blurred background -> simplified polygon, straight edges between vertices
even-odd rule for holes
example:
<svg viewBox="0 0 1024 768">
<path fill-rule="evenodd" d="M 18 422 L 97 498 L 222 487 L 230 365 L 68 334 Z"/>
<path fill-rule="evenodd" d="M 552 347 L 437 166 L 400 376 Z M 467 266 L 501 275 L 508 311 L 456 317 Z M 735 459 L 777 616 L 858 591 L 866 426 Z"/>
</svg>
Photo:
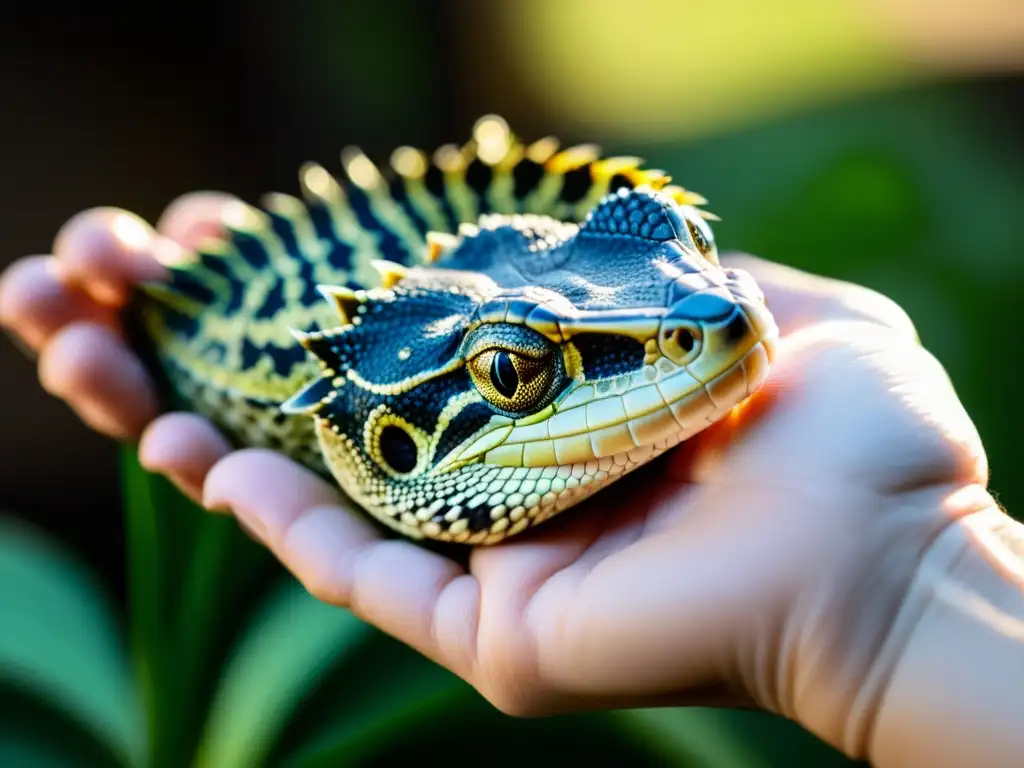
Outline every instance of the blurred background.
<svg viewBox="0 0 1024 768">
<path fill-rule="evenodd" d="M 308 159 L 336 168 L 340 147 L 354 142 L 380 162 L 400 143 L 432 147 L 466 139 L 477 116 L 496 111 L 526 140 L 554 133 L 567 143 L 597 141 L 608 153 L 637 154 L 710 199 L 720 245 L 873 287 L 901 302 L 950 374 L 990 453 L 993 487 L 1011 513 L 1024 511 L 1018 444 L 1022 418 L 1018 329 L 1024 326 L 1024 9 L 1018 0 L 636 0 L 628 4 L 609 0 L 247 3 L 214 0 L 163 5 L 95 3 L 77 10 L 24 3 L 6 9 L 0 25 L 0 269 L 22 255 L 47 252 L 58 227 L 77 210 L 98 205 L 124 206 L 154 221 L 171 198 L 194 189 L 221 189 L 254 200 L 268 189 L 295 193 L 297 167 Z M 4 338 L 0 343 L 0 507 L 6 517 L 0 567 L 0 710 L 0 764 L 341 765 L 434 755 L 451 765 L 501 764 L 560 754 L 596 765 L 623 763 L 717 766 L 843 765 L 846 761 L 787 723 L 751 714 L 694 710 L 521 722 L 498 716 L 460 688 L 453 699 L 410 699 L 406 668 L 435 675 L 386 639 L 346 626 L 286 590 L 269 598 L 283 616 L 278 655 L 296 659 L 290 673 L 264 683 L 267 701 L 290 701 L 272 725 L 229 709 L 222 695 L 246 625 L 259 634 L 262 593 L 283 579 L 263 562 L 208 644 L 193 652 L 194 689 L 162 697 L 155 668 L 170 670 L 175 649 L 160 649 L 159 616 L 140 629 L 137 568 L 148 571 L 165 595 L 219 595 L 195 545 L 206 521 L 142 550 L 127 503 L 179 504 L 157 482 L 127 495 L 116 445 L 91 433 L 38 387 L 33 366 Z M 236 723 L 235 753 L 194 751 L 209 717 Z M 58 653 L 92 643 L 96 652 L 57 670 L 42 653 L 26 661 L 24 646 L 46 636 Z M 330 628 L 309 663 L 283 639 L 319 622 Z M 49 568 L 32 600 L 11 586 L 34 569 Z M 160 718 L 178 723 L 161 757 L 153 757 Z M 233 541 L 219 554 L 259 561 L 260 555 Z M 101 667 L 120 679 L 97 703 Z M 256 730 L 274 735 L 259 749 L 241 746 Z M 61 625 L 59 632 L 39 618 L 47 599 Z M 455 707 L 464 707 L 472 727 L 455 728 Z M 337 655 L 361 631 L 358 655 Z M 108 709 L 103 717 L 83 713 L 83 701 Z"/>
</svg>

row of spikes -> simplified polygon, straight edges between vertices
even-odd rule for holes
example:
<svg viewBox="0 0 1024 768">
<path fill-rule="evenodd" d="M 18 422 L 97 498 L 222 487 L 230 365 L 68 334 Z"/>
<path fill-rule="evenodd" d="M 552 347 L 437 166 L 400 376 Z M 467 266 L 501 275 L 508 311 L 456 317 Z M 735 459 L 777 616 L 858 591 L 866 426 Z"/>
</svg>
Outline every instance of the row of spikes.
<svg viewBox="0 0 1024 768">
<path fill-rule="evenodd" d="M 714 214 L 701 208 L 708 200 L 695 192 L 671 183 L 672 177 L 660 169 L 641 169 L 643 159 L 635 156 L 619 156 L 600 159 L 601 147 L 591 143 L 575 145 L 560 152 L 558 139 L 550 135 L 525 146 L 518 140 L 503 117 L 491 113 L 478 119 L 473 128 L 472 137 L 465 145 L 444 144 L 433 152 L 433 164 L 449 176 L 463 176 L 475 158 L 501 172 L 508 173 L 525 158 L 544 167 L 546 174 L 563 174 L 594 162 L 608 179 L 619 173 L 626 174 L 636 186 L 647 185 L 681 205 L 692 206 L 707 220 L 719 220 Z M 459 224 L 457 234 L 433 231 L 426 232 L 427 250 L 425 257 L 427 264 L 436 262 L 441 255 L 457 247 L 463 238 L 475 236 L 483 228 L 492 228 L 505 222 L 500 217 L 492 215 L 475 224 L 467 222 Z M 352 183 L 364 190 L 371 190 L 386 182 L 383 174 L 361 149 L 351 146 L 342 150 L 342 162 L 346 175 Z M 406 181 L 423 181 L 430 164 L 427 153 L 410 146 L 402 146 L 393 151 L 390 158 L 391 169 Z M 389 287 L 402 278 L 403 268 L 390 262 L 378 262 L 373 265 L 381 274 L 384 287 Z M 516 214 L 522 218 L 532 214 Z"/>
<path fill-rule="evenodd" d="M 594 162 L 596 173 L 609 180 L 618 173 L 627 176 L 635 186 L 646 184 L 664 193 L 680 204 L 697 208 L 703 216 L 711 220 L 718 219 L 715 215 L 700 208 L 708 203 L 704 197 L 693 191 L 670 183 L 673 178 L 661 169 L 641 169 L 643 159 L 635 156 L 615 156 L 602 159 L 600 147 L 592 143 L 573 145 L 561 151 L 558 139 L 552 136 L 541 138 L 528 145 L 521 143 L 502 117 L 491 114 L 478 119 L 473 128 L 471 139 L 462 146 L 452 143 L 441 145 L 430 156 L 421 149 L 405 145 L 394 149 L 389 159 L 390 170 L 407 182 L 423 182 L 432 164 L 450 178 L 464 177 L 473 162 L 477 160 L 499 173 L 509 173 L 524 159 L 542 166 L 546 174 L 563 175 Z M 358 146 L 349 146 L 341 151 L 341 160 L 346 176 L 354 185 L 365 191 L 374 191 L 387 183 L 386 176 Z M 314 163 L 306 163 L 301 174 L 326 172 L 322 167 Z"/>
<path fill-rule="evenodd" d="M 594 144 L 578 144 L 559 152 L 557 139 L 548 136 L 525 146 L 514 136 L 507 123 L 498 115 L 485 115 L 474 124 L 471 138 L 462 148 L 454 144 L 441 145 L 433 154 L 433 164 L 445 174 L 448 184 L 463 177 L 476 159 L 500 173 L 508 173 L 525 158 L 542 166 L 546 177 L 559 177 L 592 163 L 591 182 L 609 182 L 617 173 L 626 176 L 633 186 L 647 185 L 683 205 L 694 206 L 708 219 L 718 218 L 699 207 L 707 202 L 702 196 L 669 183 L 672 178 L 659 169 L 640 169 L 641 158 L 624 156 L 600 159 L 600 149 Z M 347 147 L 341 154 L 345 175 L 352 184 L 366 192 L 384 193 L 389 198 L 386 175 L 358 147 Z M 299 173 L 304 195 L 318 200 L 344 196 L 342 188 L 326 169 L 315 163 L 305 163 Z M 391 169 L 407 183 L 422 183 L 430 166 L 427 155 L 420 150 L 404 145 L 393 152 L 390 159 Z M 456 246 L 461 238 L 479 232 L 478 224 L 463 222 L 457 226 L 458 236 L 446 232 L 428 231 L 425 236 L 427 242 L 426 261 L 432 263 L 444 252 Z M 245 209 L 225 222 L 231 237 L 245 234 L 260 240 L 269 226 L 259 210 L 248 206 L 239 206 Z M 311 234 L 299 201 L 286 195 L 266 195 L 262 207 L 294 220 L 308 239 Z M 208 256 L 218 255 L 224 249 L 224 243 L 203 243 Z"/>
</svg>

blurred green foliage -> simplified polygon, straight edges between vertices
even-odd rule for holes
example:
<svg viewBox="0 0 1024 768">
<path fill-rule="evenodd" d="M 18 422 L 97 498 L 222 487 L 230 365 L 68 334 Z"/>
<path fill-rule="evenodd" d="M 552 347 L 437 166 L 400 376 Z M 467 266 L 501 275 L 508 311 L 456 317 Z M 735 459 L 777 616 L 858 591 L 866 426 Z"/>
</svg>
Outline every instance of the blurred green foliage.
<svg viewBox="0 0 1024 768">
<path fill-rule="evenodd" d="M 204 514 L 163 482 L 144 473 L 128 450 L 124 460 L 130 594 L 127 618 L 120 617 L 88 571 L 34 530 L 6 525 L 0 543 L 0 766 L 101 765 L 214 767 L 375 765 L 402 759 L 458 765 L 518 765 L 538 757 L 575 763 L 700 766 L 845 765 L 849 762 L 788 722 L 754 713 L 694 709 L 605 713 L 522 721 L 500 715 L 456 678 L 350 616 L 312 600 L 227 518 Z M 946 366 L 990 452 L 994 486 L 1011 512 L 1024 508 L 1020 486 L 1010 481 L 1021 406 L 1010 396 L 1019 375 L 1013 332 L 1020 325 L 1024 267 L 1018 223 L 1024 206 L 1022 151 L 983 116 L 967 87 L 945 86 L 864 99 L 681 145 L 607 146 L 610 151 L 640 154 L 711 199 L 711 209 L 724 218 L 715 230 L 724 249 L 741 249 L 809 270 L 867 284 L 893 297 L 911 312 L 924 342 Z"/>
</svg>

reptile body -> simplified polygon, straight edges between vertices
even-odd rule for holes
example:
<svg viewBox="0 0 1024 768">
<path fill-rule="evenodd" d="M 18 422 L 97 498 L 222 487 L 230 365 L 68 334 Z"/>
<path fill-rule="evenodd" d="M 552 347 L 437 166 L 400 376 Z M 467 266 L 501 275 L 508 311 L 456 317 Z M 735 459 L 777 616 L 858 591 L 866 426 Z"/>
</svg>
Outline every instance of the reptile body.
<svg viewBox="0 0 1024 768">
<path fill-rule="evenodd" d="M 318 165 L 306 165 L 300 175 L 303 199 L 270 194 L 259 209 L 239 202 L 224 215 L 224 237 L 204 243 L 187 262 L 171 266 L 169 281 L 147 285 L 141 311 L 145 339 L 179 402 L 213 420 L 240 445 L 273 448 L 336 480 L 344 491 L 374 517 L 408 537 L 492 544 L 552 517 L 722 417 L 762 384 L 768 372 L 778 331 L 751 276 L 720 267 L 703 199 L 629 157 L 604 158 L 589 144 L 560 151 L 553 138 L 522 145 L 499 117 L 480 119 L 467 146 L 444 146 L 430 157 L 407 146 L 394 152 L 386 173 L 356 149 L 342 154 L 346 177 L 339 181 Z"/>
</svg>

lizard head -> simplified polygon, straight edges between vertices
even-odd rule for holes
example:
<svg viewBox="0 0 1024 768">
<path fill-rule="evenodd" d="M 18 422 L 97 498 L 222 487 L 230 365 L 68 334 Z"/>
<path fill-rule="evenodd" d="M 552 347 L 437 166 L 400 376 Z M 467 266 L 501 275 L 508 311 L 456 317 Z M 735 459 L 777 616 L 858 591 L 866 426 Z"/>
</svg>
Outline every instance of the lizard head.
<svg viewBox="0 0 1024 768">
<path fill-rule="evenodd" d="M 765 381 L 778 332 L 759 288 L 747 273 L 720 267 L 711 231 L 699 211 L 652 190 L 641 188 L 609 195 L 578 225 L 540 216 L 487 216 L 455 235 L 432 238 L 429 267 L 385 267 L 384 287 L 365 291 L 324 288 L 342 316 L 341 326 L 298 337 L 321 365 L 321 375 L 284 404 L 285 411 L 312 415 L 325 460 L 344 490 L 380 520 L 409 536 L 490 544 L 550 518 L 724 416 Z"/>
</svg>

